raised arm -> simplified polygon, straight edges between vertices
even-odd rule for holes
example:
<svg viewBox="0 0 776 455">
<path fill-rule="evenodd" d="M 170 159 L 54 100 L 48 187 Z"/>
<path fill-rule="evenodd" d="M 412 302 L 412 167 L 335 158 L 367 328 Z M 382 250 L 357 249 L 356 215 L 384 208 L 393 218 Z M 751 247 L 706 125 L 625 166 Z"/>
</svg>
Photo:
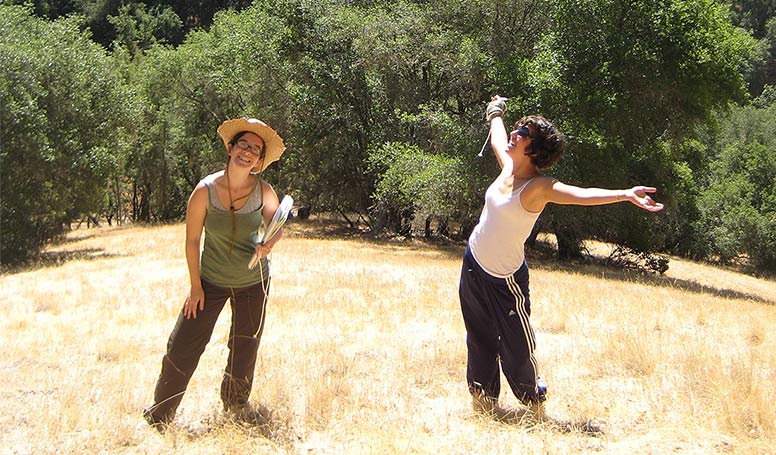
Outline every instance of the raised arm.
<svg viewBox="0 0 776 455">
<path fill-rule="evenodd" d="M 493 151 L 502 170 L 507 166 L 511 167 L 514 164 L 507 154 L 507 149 L 509 138 L 502 116 L 506 106 L 506 99 L 498 96 L 494 96 L 486 109 L 486 116 L 490 122 L 490 144 Z"/>
</svg>

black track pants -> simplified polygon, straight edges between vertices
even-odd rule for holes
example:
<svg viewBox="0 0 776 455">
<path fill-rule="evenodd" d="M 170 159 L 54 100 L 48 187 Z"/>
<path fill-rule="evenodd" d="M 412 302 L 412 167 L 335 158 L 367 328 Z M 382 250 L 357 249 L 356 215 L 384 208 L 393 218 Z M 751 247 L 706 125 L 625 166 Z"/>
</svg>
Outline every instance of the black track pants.
<svg viewBox="0 0 776 455">
<path fill-rule="evenodd" d="M 537 401 L 537 366 L 533 354 L 535 347 L 535 336 L 530 324 L 529 274 L 526 262 L 511 276 L 504 278 L 493 277 L 480 267 L 467 246 L 463 259 L 459 289 L 460 302 L 467 333 L 467 381 L 471 392 L 482 391 L 486 396 L 497 400 L 500 392 L 499 359 L 505 376 L 515 396 L 525 404 Z"/>
</svg>

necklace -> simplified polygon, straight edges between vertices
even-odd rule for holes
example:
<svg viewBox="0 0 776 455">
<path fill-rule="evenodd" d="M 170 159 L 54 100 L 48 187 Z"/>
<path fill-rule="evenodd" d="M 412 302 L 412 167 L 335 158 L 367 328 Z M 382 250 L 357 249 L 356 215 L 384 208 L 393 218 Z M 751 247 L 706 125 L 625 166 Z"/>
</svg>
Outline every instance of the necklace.
<svg viewBox="0 0 776 455">
<path fill-rule="evenodd" d="M 229 209 L 232 227 L 231 231 L 231 235 L 229 245 L 229 254 L 231 255 L 235 238 L 236 230 L 236 218 L 235 214 L 236 210 L 234 204 L 235 201 L 232 196 L 231 191 L 231 186 L 229 176 L 228 167 L 224 172 L 226 178 L 227 188 L 229 199 Z M 251 191 L 247 195 L 237 198 L 237 201 L 244 199 L 251 195 Z"/>
<path fill-rule="evenodd" d="M 229 199 L 229 209 L 232 214 L 237 211 L 234 204 L 244 199 L 248 198 L 251 194 L 251 192 L 243 196 L 241 196 L 235 199 L 232 197 L 230 180 L 228 170 L 225 170 L 224 173 L 226 178 L 227 188 Z"/>
<path fill-rule="evenodd" d="M 231 187 L 229 177 L 228 170 L 229 169 L 225 170 L 225 174 L 227 183 L 227 188 L 229 199 L 230 206 L 229 207 L 230 212 L 233 214 L 235 210 L 234 205 L 234 204 L 231 192 Z"/>
</svg>

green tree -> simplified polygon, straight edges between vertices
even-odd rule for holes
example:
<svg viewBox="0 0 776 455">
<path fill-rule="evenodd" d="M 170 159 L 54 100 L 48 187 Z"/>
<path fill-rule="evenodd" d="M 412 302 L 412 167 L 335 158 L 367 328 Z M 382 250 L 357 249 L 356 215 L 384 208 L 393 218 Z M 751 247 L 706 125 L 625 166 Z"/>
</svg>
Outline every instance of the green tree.
<svg viewBox="0 0 776 455">
<path fill-rule="evenodd" d="M 576 254 L 579 238 L 599 237 L 638 248 L 662 248 L 674 234 L 669 228 L 680 224 L 687 214 L 681 208 L 694 205 L 692 196 L 680 192 L 688 183 L 693 158 L 681 155 L 690 148 L 681 145 L 692 133 L 694 125 L 707 119 L 713 109 L 746 96 L 741 69 L 752 51 L 754 42 L 744 33 L 730 24 L 725 8 L 712 0 L 651 1 L 553 0 L 547 3 L 553 21 L 548 33 L 538 43 L 539 51 L 527 66 L 531 97 L 525 103 L 529 110 L 538 110 L 557 121 L 570 138 L 569 152 L 554 172 L 565 181 L 585 186 L 628 186 L 636 182 L 653 183 L 662 189 L 658 196 L 669 203 L 669 210 L 658 218 L 619 206 L 587 210 L 552 208 L 542 221 L 558 234 L 561 254 Z"/>
<path fill-rule="evenodd" d="M 776 170 L 776 102 L 763 100 L 761 107 L 751 106 L 735 107 L 729 113 L 721 114 L 707 138 L 708 147 L 712 151 L 713 163 L 707 185 L 702 192 L 699 202 L 701 216 L 696 225 L 698 256 L 717 259 L 724 263 L 737 259 L 747 259 L 754 266 L 763 270 L 776 270 Z"/>
<path fill-rule="evenodd" d="M 149 10 L 144 3 L 129 3 L 120 7 L 117 16 L 108 16 L 108 20 L 116 30 L 116 43 L 127 48 L 133 56 L 157 43 L 164 44 L 181 43 L 183 39 L 183 25 L 180 19 L 170 7 L 163 8 L 156 6 Z"/>
<path fill-rule="evenodd" d="M 35 15 L 43 18 L 54 19 L 74 13 L 78 11 L 77 0 L 36 0 L 32 1 L 28 0 L 3 0 L 0 4 L 9 6 L 14 5 L 23 5 L 31 7 Z"/>
<path fill-rule="evenodd" d="M 776 3 L 772 0 L 730 0 L 731 19 L 733 24 L 751 32 L 754 37 L 758 39 L 764 37 L 767 33 L 767 23 L 776 16 Z"/>
<path fill-rule="evenodd" d="M 471 228 L 471 201 L 479 199 L 468 183 L 472 178 L 472 168 L 461 159 L 430 153 L 415 145 L 392 142 L 377 148 L 370 155 L 370 164 L 373 171 L 379 175 L 374 194 L 374 226 L 378 229 L 386 225 L 396 232 L 411 236 L 415 232 L 422 232 L 428 238 L 436 234 L 450 235 L 451 225 L 467 228 Z"/>
<path fill-rule="evenodd" d="M 429 235 L 428 222 L 435 218 L 445 232 L 450 221 L 465 227 L 471 225 L 472 212 L 479 198 L 449 197 L 446 204 L 431 203 L 438 194 L 448 194 L 428 182 L 420 184 L 418 179 L 452 172 L 438 184 L 449 182 L 458 195 L 470 195 L 469 188 L 478 187 L 482 176 L 475 172 L 462 172 L 462 165 L 479 170 L 474 150 L 483 138 L 482 101 L 487 80 L 487 54 L 482 51 L 476 40 L 447 23 L 446 18 L 456 18 L 456 13 L 440 7 L 440 1 L 430 5 L 400 1 L 387 3 L 378 8 L 353 8 L 350 14 L 351 20 L 341 27 L 351 38 L 356 61 L 367 80 L 363 88 L 369 101 L 366 126 L 370 162 L 374 164 L 375 154 L 404 160 L 382 166 L 366 166 L 374 189 L 366 188 L 374 196 L 370 203 L 369 217 L 373 227 L 379 229 L 385 226 L 406 231 L 421 231 Z M 392 198 L 385 185 L 399 184 L 399 179 L 408 179 L 402 186 L 414 188 L 399 198 Z M 431 166 L 422 176 L 415 175 L 415 165 Z M 396 142 L 402 143 L 401 149 L 408 152 L 396 153 Z M 421 150 L 421 154 L 413 158 L 412 152 Z"/>
<path fill-rule="evenodd" d="M 284 24 L 284 34 L 279 41 L 281 57 L 289 66 L 287 92 L 289 97 L 287 137 L 292 145 L 284 158 L 282 179 L 285 185 L 301 204 L 309 205 L 314 211 L 340 213 L 353 224 L 353 217 L 366 217 L 371 194 L 372 178 L 367 171 L 366 159 L 373 134 L 379 134 L 373 110 L 375 105 L 363 67 L 358 60 L 353 44 L 360 16 L 357 11 L 343 7 L 337 1 L 311 2 L 295 0 L 264 1 L 261 6 Z"/>
<path fill-rule="evenodd" d="M 123 125 L 127 123 L 127 114 L 124 110 L 125 87 L 113 68 L 113 62 L 103 49 L 89 39 L 89 35 L 79 31 L 80 23 L 75 19 L 62 19 L 51 22 L 33 17 L 29 9 L 11 6 L 0 6 L 0 119 L 2 130 L 0 161 L 2 196 L 0 207 L 0 230 L 3 234 L 0 249 L 0 262 L 7 264 L 23 261 L 37 252 L 42 245 L 68 228 L 70 223 L 88 214 L 100 212 L 105 201 L 105 183 L 115 170 L 117 159 L 123 152 L 121 145 Z"/>
<path fill-rule="evenodd" d="M 752 97 L 758 97 L 766 85 L 776 85 L 776 3 L 771 0 L 732 0 L 730 4 L 730 16 L 733 24 L 748 31 L 758 42 L 757 51 L 752 57 L 746 70 L 746 74 L 749 85 L 749 92 Z"/>
<path fill-rule="evenodd" d="M 94 40 L 108 49 L 115 40 L 122 41 L 127 38 L 127 21 L 123 18 L 117 29 L 111 17 L 116 18 L 128 14 L 139 30 L 131 34 L 133 39 L 137 39 L 144 35 L 150 24 L 154 31 L 154 36 L 157 41 L 163 41 L 173 45 L 179 45 L 187 32 L 210 27 L 217 12 L 225 9 L 244 10 L 251 4 L 251 0 L 147 0 L 143 2 L 120 0 L 1 0 L 0 4 L 11 5 L 31 5 L 35 15 L 43 18 L 54 19 L 74 14 L 86 17 L 82 26 L 90 29 Z M 181 31 L 177 28 L 179 23 L 182 27 Z"/>
<path fill-rule="evenodd" d="M 177 48 L 156 45 L 135 59 L 133 66 L 127 77 L 138 96 L 137 121 L 132 125 L 131 150 L 126 163 L 127 190 L 132 196 L 132 218 L 138 221 L 153 221 L 177 219 L 183 216 L 187 196 L 199 179 L 223 166 L 226 159 L 223 144 L 216 133 L 217 126 L 227 118 L 246 116 L 261 118 L 282 133 L 287 129 L 285 121 L 288 98 L 286 87 L 287 74 L 282 59 L 278 58 L 278 41 L 283 34 L 281 24 L 258 7 L 242 12 L 226 11 L 218 14 L 210 30 L 200 30 L 190 33 L 184 43 Z M 276 172 L 274 165 L 268 172 Z"/>
</svg>

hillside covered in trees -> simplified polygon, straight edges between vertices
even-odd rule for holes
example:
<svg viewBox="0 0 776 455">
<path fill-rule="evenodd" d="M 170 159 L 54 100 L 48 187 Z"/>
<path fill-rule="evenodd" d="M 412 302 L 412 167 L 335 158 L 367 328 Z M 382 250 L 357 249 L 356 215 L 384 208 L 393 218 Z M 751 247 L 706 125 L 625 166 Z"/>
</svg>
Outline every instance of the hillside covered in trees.
<svg viewBox="0 0 776 455">
<path fill-rule="evenodd" d="M 560 256 L 577 256 L 582 239 L 596 238 L 639 251 L 669 253 L 726 263 L 742 259 L 761 270 L 776 270 L 776 5 L 766 0 L 731 1 L 513 0 L 346 1 L 272 0 L 210 2 L 86 0 L 24 2 L 4 0 L 0 6 L 0 236 L 0 263 L 7 265 L 26 261 L 73 222 L 90 215 L 114 221 L 159 222 L 182 219 L 189 192 L 202 176 L 223 166 L 225 156 L 215 129 L 224 119 L 247 115 L 265 120 L 283 135 L 289 150 L 265 178 L 314 212 L 335 213 L 352 222 L 407 235 L 464 237 L 477 221 L 483 191 L 496 165 L 493 157 L 476 158 L 487 132 L 483 116 L 484 104 L 494 93 L 510 97 L 506 122 L 538 112 L 555 121 L 570 139 L 567 155 L 551 172 L 566 182 L 586 186 L 617 187 L 640 183 L 655 185 L 668 210 L 656 218 L 624 206 L 579 210 L 569 207 L 549 207 L 538 227 L 557 236 Z"/>
</svg>

